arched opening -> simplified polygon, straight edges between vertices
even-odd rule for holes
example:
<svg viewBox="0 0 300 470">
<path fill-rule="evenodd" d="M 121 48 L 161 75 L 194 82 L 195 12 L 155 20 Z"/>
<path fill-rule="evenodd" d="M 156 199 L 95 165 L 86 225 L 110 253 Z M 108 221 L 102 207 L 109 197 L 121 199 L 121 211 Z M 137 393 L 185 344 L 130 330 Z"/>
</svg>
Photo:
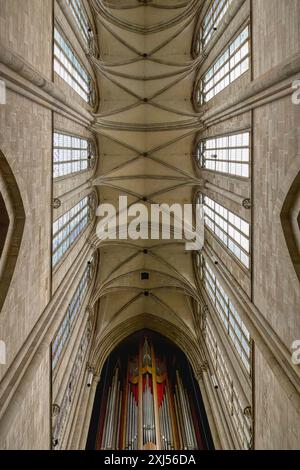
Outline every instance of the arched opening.
<svg viewBox="0 0 300 470">
<path fill-rule="evenodd" d="M 17 260 L 21 243 L 25 222 L 25 212 L 21 196 L 18 185 L 11 168 L 7 160 L 0 149 L 0 287 L 0 312 L 4 303 L 10 284 Z"/>
<path fill-rule="evenodd" d="M 198 384 L 195 379 L 191 368 L 184 354 L 172 343 L 157 333 L 149 330 L 142 330 L 127 338 L 111 353 L 103 367 L 95 398 L 86 449 L 103 450 L 176 450 L 213 449 L 213 444 L 203 403 Z"/>
<path fill-rule="evenodd" d="M 300 282 L 300 173 L 299 171 L 296 177 L 290 187 L 284 202 L 281 213 L 281 219 L 282 227 L 291 259 L 298 278 Z"/>
</svg>

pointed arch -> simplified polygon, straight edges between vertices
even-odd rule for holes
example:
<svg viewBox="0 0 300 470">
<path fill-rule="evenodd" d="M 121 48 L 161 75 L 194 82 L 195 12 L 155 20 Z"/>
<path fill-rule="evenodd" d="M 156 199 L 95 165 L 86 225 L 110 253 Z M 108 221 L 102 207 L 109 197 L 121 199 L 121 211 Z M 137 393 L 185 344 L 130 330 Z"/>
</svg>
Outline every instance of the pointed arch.
<svg viewBox="0 0 300 470">
<path fill-rule="evenodd" d="M 11 282 L 17 260 L 22 239 L 25 222 L 25 212 L 19 188 L 11 168 L 7 160 L 0 149 L 0 213 L 1 213 L 0 228 L 0 312 L 2 308 Z"/>
<path fill-rule="evenodd" d="M 300 281 L 300 170 L 291 184 L 283 204 L 280 216 L 281 218 L 281 222 L 288 250 L 299 281 Z"/>
</svg>

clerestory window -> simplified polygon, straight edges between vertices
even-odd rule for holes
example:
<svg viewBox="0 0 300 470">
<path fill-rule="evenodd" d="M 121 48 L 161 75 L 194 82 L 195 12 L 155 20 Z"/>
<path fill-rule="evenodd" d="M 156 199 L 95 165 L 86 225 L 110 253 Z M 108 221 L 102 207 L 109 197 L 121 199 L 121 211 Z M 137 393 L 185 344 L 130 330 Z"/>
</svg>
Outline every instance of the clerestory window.
<svg viewBox="0 0 300 470">
<path fill-rule="evenodd" d="M 238 438 L 242 447 L 247 451 L 251 446 L 252 437 L 251 422 L 251 418 L 245 414 L 237 391 L 225 360 L 212 329 L 211 323 L 207 319 L 206 326 L 206 332 L 205 339 L 208 350 L 223 397 Z"/>
<path fill-rule="evenodd" d="M 80 312 L 91 282 L 93 276 L 95 261 L 93 257 L 89 262 L 79 283 L 74 293 L 67 310 L 55 336 L 52 343 L 52 369 L 55 369 L 72 332 L 77 319 Z"/>
<path fill-rule="evenodd" d="M 76 241 L 80 235 L 87 226 L 93 216 L 94 211 L 93 196 L 84 197 L 84 198 L 53 223 L 53 232 L 52 255 L 52 264 L 54 268 L 70 248 Z"/>
<path fill-rule="evenodd" d="M 200 28 L 198 39 L 196 45 L 196 53 L 198 53 L 204 48 L 205 48 L 211 39 L 214 33 L 217 29 L 221 21 L 228 9 L 232 1 L 233 0 L 212 0 L 204 17 L 201 23 Z"/>
<path fill-rule="evenodd" d="M 208 102 L 238 78 L 249 69 L 250 59 L 250 34 L 249 25 L 247 25 L 235 38 L 217 59 L 209 69 L 202 77 L 198 86 L 196 99 L 199 106 Z"/>
<path fill-rule="evenodd" d="M 236 134 L 226 135 L 202 140 L 198 143 L 195 154 L 195 158 L 198 166 L 202 169 L 244 178 L 248 178 L 250 175 L 250 132 L 242 132 Z"/>
<path fill-rule="evenodd" d="M 204 222 L 206 227 L 214 234 L 217 239 L 221 241 L 236 258 L 248 269 L 250 268 L 250 224 L 232 212 L 225 207 L 219 204 L 207 196 L 199 194 L 197 203 L 203 205 L 204 213 Z"/>
<path fill-rule="evenodd" d="M 93 82 L 91 77 L 84 67 L 71 47 L 69 43 L 62 33 L 55 26 L 54 35 L 54 71 L 74 90 L 78 93 L 85 102 L 92 104 L 94 92 L 93 87 Z"/>
<path fill-rule="evenodd" d="M 84 171 L 93 168 L 95 161 L 95 146 L 91 140 L 77 136 L 65 134 L 58 132 L 54 132 L 53 137 L 53 177 L 56 178 Z"/>
<path fill-rule="evenodd" d="M 235 306 L 214 273 L 209 263 L 202 255 L 198 254 L 197 262 L 202 284 L 210 299 L 222 323 L 224 328 L 230 339 L 243 365 L 248 373 L 249 375 L 251 372 L 251 338 L 248 330 L 241 318 Z"/>
</svg>

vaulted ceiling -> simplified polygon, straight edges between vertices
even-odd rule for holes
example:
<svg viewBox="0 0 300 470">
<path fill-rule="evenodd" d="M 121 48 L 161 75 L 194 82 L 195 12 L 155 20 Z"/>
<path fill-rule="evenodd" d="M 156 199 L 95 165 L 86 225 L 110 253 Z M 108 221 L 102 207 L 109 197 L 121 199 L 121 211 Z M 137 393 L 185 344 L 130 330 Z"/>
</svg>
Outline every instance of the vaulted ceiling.
<svg viewBox="0 0 300 470">
<path fill-rule="evenodd" d="M 92 0 L 96 12 L 101 60 L 94 60 L 98 72 L 101 101 L 100 112 L 95 117 L 94 130 L 99 135 L 100 162 L 95 181 L 101 202 L 111 203 L 118 207 L 119 195 L 128 196 L 128 205 L 139 201 L 148 205 L 152 203 L 182 204 L 191 203 L 195 189 L 199 182 L 193 166 L 191 155 L 196 132 L 201 128 L 201 123 L 191 104 L 191 95 L 198 61 L 191 58 L 191 46 L 197 14 L 202 6 L 202 0 L 166 0 L 160 1 L 114 0 L 108 1 Z M 99 248 L 101 261 L 93 298 L 93 302 L 99 301 L 101 315 L 98 320 L 98 335 L 102 335 L 114 328 L 116 324 L 140 315 L 150 314 L 164 319 L 194 335 L 193 307 L 192 298 L 197 298 L 191 251 L 185 252 L 185 240 L 131 240 L 101 241 L 94 235 L 94 244 Z M 144 271 L 149 273 L 149 280 L 141 280 L 141 275 Z"/>
</svg>

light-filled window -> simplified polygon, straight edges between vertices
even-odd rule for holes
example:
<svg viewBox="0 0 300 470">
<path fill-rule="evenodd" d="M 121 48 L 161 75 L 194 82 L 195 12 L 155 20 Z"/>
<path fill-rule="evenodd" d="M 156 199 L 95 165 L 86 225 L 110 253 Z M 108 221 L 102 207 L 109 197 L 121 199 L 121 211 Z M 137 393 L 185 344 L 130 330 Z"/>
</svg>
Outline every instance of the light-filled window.
<svg viewBox="0 0 300 470">
<path fill-rule="evenodd" d="M 201 49 L 206 47 L 220 23 L 232 1 L 233 0 L 212 0 L 205 15 L 201 24 L 199 38 L 197 43 L 196 50 L 199 53 Z"/>
<path fill-rule="evenodd" d="M 249 26 L 246 26 L 238 35 L 218 58 L 204 75 L 200 81 L 200 84 L 197 93 L 197 98 L 198 104 L 203 104 L 211 100 L 215 96 L 222 91 L 239 77 L 248 70 L 250 61 L 249 58 L 250 53 L 249 32 Z"/>
<path fill-rule="evenodd" d="M 251 418 L 245 415 L 239 397 L 238 393 L 234 384 L 223 355 L 220 349 L 209 320 L 206 321 L 206 332 L 205 339 L 209 353 L 221 391 L 235 430 L 236 432 L 242 448 L 246 450 L 250 448 L 252 439 Z"/>
<path fill-rule="evenodd" d="M 52 369 L 54 370 L 61 356 L 63 350 L 69 339 L 77 318 L 81 310 L 82 305 L 86 296 L 88 290 L 92 279 L 94 268 L 94 258 L 92 258 L 89 263 L 78 285 L 70 303 L 66 312 L 63 320 L 53 340 L 52 345 Z"/>
<path fill-rule="evenodd" d="M 58 440 L 58 445 L 54 448 L 59 449 L 61 446 L 61 439 L 63 436 L 63 432 L 67 423 L 70 411 L 72 407 L 74 396 L 77 386 L 81 371 L 83 370 L 83 366 L 90 339 L 90 331 L 86 328 L 80 343 L 78 351 L 75 358 L 74 362 L 63 397 L 61 402 L 60 411 L 57 418 L 53 431 L 53 437 Z"/>
<path fill-rule="evenodd" d="M 55 26 L 54 35 L 54 71 L 74 89 L 87 103 L 91 102 L 92 82 L 91 78 L 87 71 L 81 64 L 74 52 L 69 43 Z"/>
<path fill-rule="evenodd" d="M 249 160 L 250 160 L 250 132 L 241 132 L 241 133 L 207 139 L 199 142 L 196 151 L 196 160 L 200 168 L 212 171 L 241 177 L 248 178 L 250 174 Z"/>
<path fill-rule="evenodd" d="M 250 224 L 223 206 L 206 196 L 200 194 L 198 197 L 198 204 L 203 204 L 205 226 L 209 228 L 214 234 L 245 267 L 249 269 L 250 265 Z"/>
<path fill-rule="evenodd" d="M 213 304 L 226 331 L 229 336 L 236 351 L 242 363 L 249 374 L 251 373 L 251 341 L 250 334 L 240 317 L 237 310 L 212 270 L 210 264 L 205 260 L 203 256 L 199 254 L 197 259 L 201 278 L 203 285 Z"/>
<path fill-rule="evenodd" d="M 76 173 L 90 169 L 94 166 L 95 160 L 95 150 L 92 141 L 81 137 L 64 134 L 58 132 L 54 132 L 53 139 L 53 177 L 55 178 Z"/>
<path fill-rule="evenodd" d="M 79 236 L 88 224 L 93 215 L 93 196 L 87 196 L 79 202 L 67 212 L 53 223 L 53 233 L 52 256 L 52 264 L 54 268 L 64 255 L 75 242 Z"/>
<path fill-rule="evenodd" d="M 81 0 L 67 0 L 74 18 L 78 27 L 79 30 L 82 35 L 87 46 L 89 46 L 90 39 L 91 37 L 92 31 L 88 17 L 85 9 L 83 5 Z"/>
</svg>

